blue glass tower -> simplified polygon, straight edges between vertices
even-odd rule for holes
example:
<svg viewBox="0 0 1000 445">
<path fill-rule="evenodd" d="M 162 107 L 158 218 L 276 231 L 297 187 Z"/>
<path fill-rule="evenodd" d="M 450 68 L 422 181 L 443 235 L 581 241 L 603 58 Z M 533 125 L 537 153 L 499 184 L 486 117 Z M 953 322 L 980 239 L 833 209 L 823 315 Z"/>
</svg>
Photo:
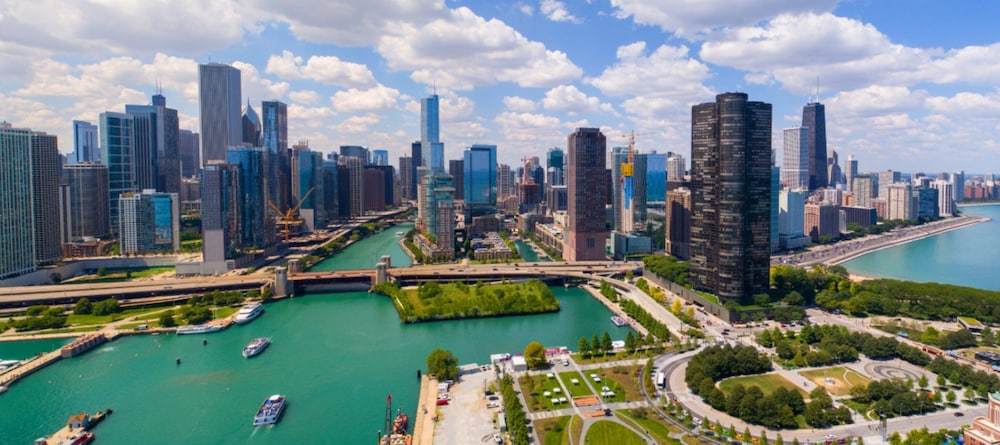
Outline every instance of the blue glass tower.
<svg viewBox="0 0 1000 445">
<path fill-rule="evenodd" d="M 421 131 L 422 161 L 421 165 L 430 167 L 431 171 L 437 173 L 445 173 L 444 158 L 444 145 L 440 140 L 439 109 L 439 97 L 435 94 L 421 100 Z"/>
<path fill-rule="evenodd" d="M 495 213 L 497 197 L 497 179 L 496 174 L 497 170 L 496 151 L 497 147 L 493 145 L 481 145 L 477 144 L 469 147 L 464 153 L 463 165 L 464 173 L 463 177 L 464 197 L 468 211 L 472 217 Z"/>
<path fill-rule="evenodd" d="M 227 163 L 238 166 L 239 195 L 236 204 L 242 207 L 240 214 L 242 219 L 238 225 L 240 244 L 248 249 L 255 247 L 262 248 L 269 246 L 273 239 L 272 235 L 273 231 L 266 223 L 270 220 L 266 217 L 267 205 L 265 201 L 264 164 L 264 149 L 257 147 L 244 147 L 227 149 Z"/>
<path fill-rule="evenodd" d="M 122 194 L 138 192 L 136 174 L 132 117 L 122 113 L 106 112 L 99 115 L 100 133 L 101 162 L 108 167 L 109 183 L 110 226 L 113 234 L 117 236 L 119 232 L 119 198 Z"/>
<path fill-rule="evenodd" d="M 661 154 L 653 152 L 646 155 L 646 193 L 648 201 L 665 201 L 666 197 L 666 188 L 667 176 L 666 172 L 668 153 Z"/>
</svg>

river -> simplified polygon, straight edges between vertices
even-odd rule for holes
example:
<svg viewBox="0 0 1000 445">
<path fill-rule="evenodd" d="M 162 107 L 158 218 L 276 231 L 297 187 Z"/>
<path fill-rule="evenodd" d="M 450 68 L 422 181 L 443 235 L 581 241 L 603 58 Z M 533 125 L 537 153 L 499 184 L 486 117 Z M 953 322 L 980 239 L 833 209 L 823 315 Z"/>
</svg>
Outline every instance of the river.
<svg viewBox="0 0 1000 445">
<path fill-rule="evenodd" d="M 991 218 L 990 221 L 951 231 L 868 254 L 842 264 L 851 273 L 868 276 L 892 278 L 922 282 L 938 282 L 992 290 L 1000 290 L 1000 274 L 996 274 L 996 247 L 1000 245 L 1000 205 L 960 207 L 963 213 Z"/>
<path fill-rule="evenodd" d="M 113 408 L 116 413 L 95 430 L 101 444 L 246 443 L 372 443 L 381 428 L 386 394 L 391 392 L 394 404 L 415 417 L 418 386 L 416 371 L 425 367 L 426 356 L 435 348 L 450 349 L 462 363 L 486 363 L 490 353 L 522 351 L 528 342 L 537 340 L 548 346 L 575 346 L 579 338 L 609 331 L 614 339 L 623 339 L 627 331 L 610 325 L 610 312 L 581 289 L 554 287 L 563 308 L 558 313 L 403 325 L 388 299 L 362 292 L 309 295 L 266 305 L 266 312 L 253 322 L 204 336 L 142 335 L 115 340 L 77 358 L 62 360 L 17 383 L 0 398 L 2 443 L 26 443 L 59 429 L 70 415 Z M 393 228 L 360 242 L 317 267 L 328 270 L 357 268 L 355 261 L 369 262 L 370 255 L 392 254 L 395 266 L 399 248 L 379 237 L 393 237 L 401 228 Z M 288 410 L 275 427 L 252 428 L 252 415 L 267 395 L 282 393 L 289 398 Z M 252 337 L 271 336 L 273 344 L 258 357 L 243 360 L 239 351 Z M 23 354 L 32 355 L 39 346 L 22 342 Z"/>
</svg>

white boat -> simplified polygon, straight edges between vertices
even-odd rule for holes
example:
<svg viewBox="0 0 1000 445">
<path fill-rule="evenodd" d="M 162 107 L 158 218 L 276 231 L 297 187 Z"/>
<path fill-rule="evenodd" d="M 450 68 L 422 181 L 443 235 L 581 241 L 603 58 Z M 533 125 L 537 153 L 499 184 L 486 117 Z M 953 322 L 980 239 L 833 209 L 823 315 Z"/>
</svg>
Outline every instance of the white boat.
<svg viewBox="0 0 1000 445">
<path fill-rule="evenodd" d="M 265 400 L 254 417 L 253 424 L 255 426 L 270 425 L 277 422 L 285 407 L 285 396 L 281 395 L 273 395 Z"/>
<path fill-rule="evenodd" d="M 242 352 L 243 358 L 248 358 L 256 355 L 260 353 L 270 345 L 270 340 L 267 336 L 254 339 L 243 348 Z"/>
<path fill-rule="evenodd" d="M 193 334 L 199 334 L 210 333 L 220 331 L 223 327 L 216 325 L 212 325 L 203 324 L 199 325 L 182 326 L 178 328 L 176 332 L 178 335 Z"/>
<path fill-rule="evenodd" d="M 612 315 L 611 320 L 614 325 L 618 327 L 622 327 L 626 325 L 628 323 L 621 317 L 617 316 L 613 316 Z"/>
<path fill-rule="evenodd" d="M 238 312 L 235 319 L 235 324 L 244 324 L 258 317 L 263 311 L 263 306 L 260 302 L 255 302 L 244 305 Z"/>
<path fill-rule="evenodd" d="M 405 235 L 405 232 L 401 231 L 398 231 L 394 234 L 397 236 L 401 237 Z"/>
<path fill-rule="evenodd" d="M 8 390 L 8 387 L 6 386 L 0 385 L 0 395 Z"/>
</svg>

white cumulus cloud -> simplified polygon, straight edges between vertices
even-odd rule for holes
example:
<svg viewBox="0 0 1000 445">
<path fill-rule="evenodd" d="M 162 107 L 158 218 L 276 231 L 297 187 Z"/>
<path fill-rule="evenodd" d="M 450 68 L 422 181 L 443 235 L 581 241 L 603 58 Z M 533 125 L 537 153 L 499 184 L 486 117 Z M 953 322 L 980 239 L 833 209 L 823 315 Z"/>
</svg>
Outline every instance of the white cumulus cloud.
<svg viewBox="0 0 1000 445">
<path fill-rule="evenodd" d="M 690 39 L 697 38 L 714 29 L 728 27 L 753 25 L 761 21 L 786 13 L 813 11 L 829 11 L 837 4 L 839 0 L 762 0 L 756 1 L 734 0 L 673 0 L 668 2 L 661 0 L 611 0 L 615 16 L 622 19 L 632 18 L 636 24 L 658 26 L 663 30 Z"/>
<path fill-rule="evenodd" d="M 304 61 L 302 57 L 286 50 L 280 55 L 272 55 L 268 60 L 265 72 L 288 79 L 307 79 L 322 83 L 348 88 L 360 88 L 374 85 L 376 82 L 374 76 L 366 65 L 344 61 L 334 56 L 312 56 Z"/>
</svg>

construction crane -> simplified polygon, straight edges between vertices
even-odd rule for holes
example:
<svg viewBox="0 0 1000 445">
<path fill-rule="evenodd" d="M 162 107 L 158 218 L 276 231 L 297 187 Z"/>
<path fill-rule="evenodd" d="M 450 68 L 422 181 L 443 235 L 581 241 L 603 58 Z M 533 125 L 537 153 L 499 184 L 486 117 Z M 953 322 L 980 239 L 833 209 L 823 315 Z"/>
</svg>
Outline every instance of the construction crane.
<svg viewBox="0 0 1000 445">
<path fill-rule="evenodd" d="M 625 230 L 631 231 L 633 223 L 632 211 L 633 190 L 634 158 L 635 154 L 635 137 L 654 133 L 636 134 L 633 129 L 628 135 L 624 135 L 621 137 L 628 137 L 628 144 L 627 157 L 626 161 L 621 163 L 620 169 L 624 195 L 623 203 L 623 225 Z"/>
<path fill-rule="evenodd" d="M 314 188 L 311 187 L 304 196 L 303 195 L 298 204 L 292 208 L 290 208 L 283 212 L 271 201 L 267 200 L 268 205 L 279 215 L 278 223 L 284 225 L 284 238 L 287 243 L 289 239 L 290 227 L 292 225 L 297 224 L 301 221 L 296 214 L 309 195 L 313 192 Z"/>
</svg>

